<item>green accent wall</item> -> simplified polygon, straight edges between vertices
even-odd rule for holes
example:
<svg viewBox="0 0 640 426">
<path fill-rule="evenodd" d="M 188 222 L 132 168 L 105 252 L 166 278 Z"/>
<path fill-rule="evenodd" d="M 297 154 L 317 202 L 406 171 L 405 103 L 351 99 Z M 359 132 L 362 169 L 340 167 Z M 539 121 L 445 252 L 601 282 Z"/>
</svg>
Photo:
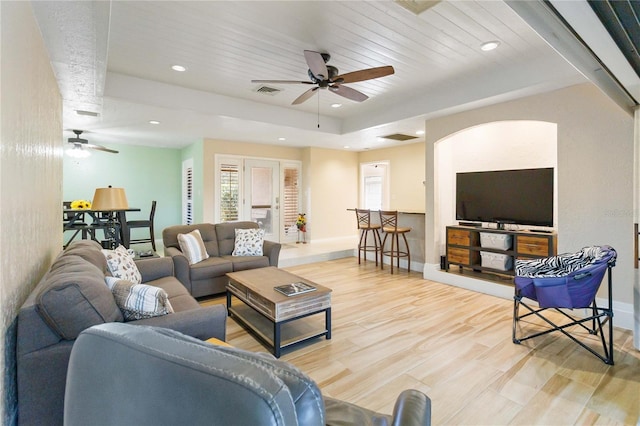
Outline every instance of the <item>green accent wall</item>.
<svg viewBox="0 0 640 426">
<path fill-rule="evenodd" d="M 63 200 L 68 201 L 79 199 L 92 200 L 96 188 L 111 186 L 125 188 L 129 207 L 141 208 L 140 212 L 127 213 L 128 220 L 145 219 L 149 217 L 152 200 L 157 200 L 155 220 L 155 237 L 158 242 L 162 237 L 162 230 L 168 226 L 181 223 L 181 167 L 182 157 L 180 149 L 157 148 L 142 146 L 112 144 L 107 147 L 120 151 L 116 154 L 93 150 L 90 158 L 74 159 L 65 154 L 63 165 Z M 132 238 L 145 237 L 146 232 L 142 230 L 133 230 Z"/>
</svg>

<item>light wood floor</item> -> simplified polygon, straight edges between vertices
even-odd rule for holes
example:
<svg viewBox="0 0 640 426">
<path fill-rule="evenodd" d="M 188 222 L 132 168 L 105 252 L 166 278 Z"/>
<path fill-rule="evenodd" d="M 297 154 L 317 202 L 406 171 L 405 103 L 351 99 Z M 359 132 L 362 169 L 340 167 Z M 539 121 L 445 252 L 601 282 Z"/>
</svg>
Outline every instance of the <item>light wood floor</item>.
<svg viewBox="0 0 640 426">
<path fill-rule="evenodd" d="M 513 302 L 426 280 L 416 272 L 390 275 L 388 269 L 381 271 L 370 261 L 359 266 L 355 257 L 330 261 L 290 267 L 284 269 L 332 289 L 332 340 L 319 338 L 300 348 L 286 352 L 281 358 L 299 367 L 317 382 L 325 395 L 355 403 L 380 412 L 391 413 L 396 396 L 405 388 L 414 388 L 423 391 L 432 399 L 432 424 L 479 425 L 524 424 L 561 425 L 620 424 L 637 425 L 640 417 L 640 352 L 633 349 L 631 331 L 615 329 L 614 366 L 608 366 L 564 336 L 554 333 L 516 345 L 511 340 Z M 264 347 L 232 320 L 228 319 L 227 341 L 237 347 L 253 351 L 265 351 Z M 224 303 L 224 297 L 218 297 L 200 303 Z"/>
</svg>

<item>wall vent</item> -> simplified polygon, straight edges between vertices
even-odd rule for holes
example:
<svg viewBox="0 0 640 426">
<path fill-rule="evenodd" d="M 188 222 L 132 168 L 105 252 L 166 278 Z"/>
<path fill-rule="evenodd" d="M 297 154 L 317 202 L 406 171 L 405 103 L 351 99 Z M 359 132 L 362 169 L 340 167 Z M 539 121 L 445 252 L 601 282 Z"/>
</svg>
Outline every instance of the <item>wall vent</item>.
<svg viewBox="0 0 640 426">
<path fill-rule="evenodd" d="M 379 138 L 385 139 L 389 139 L 397 141 L 405 141 L 418 138 L 417 136 L 403 134 L 399 133 L 394 133 L 396 134 L 391 134 L 383 136 L 379 136 Z"/>
<path fill-rule="evenodd" d="M 79 115 L 85 116 L 98 117 L 99 115 L 99 113 L 91 111 L 80 110 L 76 110 L 76 114 Z"/>
<path fill-rule="evenodd" d="M 419 15 L 435 5 L 442 0 L 394 0 L 397 4 L 415 14 L 415 15 Z"/>
<path fill-rule="evenodd" d="M 267 95 L 273 96 L 282 91 L 283 90 L 268 86 L 262 85 L 253 90 L 255 91 L 255 92 Z"/>
</svg>

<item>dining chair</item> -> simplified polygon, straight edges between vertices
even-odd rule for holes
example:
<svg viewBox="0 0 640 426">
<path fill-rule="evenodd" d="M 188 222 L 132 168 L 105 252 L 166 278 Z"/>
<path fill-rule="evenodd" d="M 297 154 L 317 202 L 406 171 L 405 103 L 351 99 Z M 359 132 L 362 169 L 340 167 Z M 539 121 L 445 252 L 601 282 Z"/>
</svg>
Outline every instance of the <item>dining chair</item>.
<svg viewBox="0 0 640 426">
<path fill-rule="evenodd" d="M 393 264 L 395 259 L 397 263 L 397 268 L 400 269 L 400 257 L 407 257 L 407 268 L 410 273 L 410 252 L 408 243 L 405 234 L 411 231 L 411 228 L 405 227 L 398 227 L 398 211 L 386 211 L 380 210 L 379 212 L 382 229 L 385 234 L 382 244 L 382 256 L 386 255 L 390 257 L 391 274 L 393 274 Z M 387 238 L 391 234 L 391 250 L 386 250 L 384 249 Z M 400 250 L 399 243 L 399 237 L 400 235 L 404 238 L 405 250 Z M 381 269 L 385 268 L 382 261 Z"/>
<path fill-rule="evenodd" d="M 84 213 L 80 212 L 67 212 L 64 210 L 70 210 L 72 201 L 63 201 L 63 233 L 70 231 L 74 232 L 70 239 L 64 244 L 63 248 L 66 248 L 76 237 L 80 232 L 82 239 L 86 239 L 89 237 L 93 238 L 93 231 L 90 224 L 85 223 Z"/>
<path fill-rule="evenodd" d="M 129 234 L 129 245 L 134 244 L 151 243 L 153 251 L 156 251 L 155 239 L 154 226 L 154 219 L 156 208 L 157 201 L 153 200 L 151 206 L 150 215 L 148 220 L 136 220 L 126 221 L 127 226 Z M 131 230 L 138 228 L 149 228 L 149 237 L 145 238 L 131 239 Z"/>
<path fill-rule="evenodd" d="M 358 263 L 361 264 L 361 255 L 363 252 L 365 261 L 366 261 L 367 252 L 374 252 L 376 267 L 378 263 L 379 252 L 381 258 L 382 248 L 381 238 L 379 234 L 380 224 L 371 224 L 371 211 L 368 209 L 361 209 L 355 208 L 358 230 L 360 230 L 360 236 L 358 244 Z M 372 233 L 373 245 L 368 242 L 369 233 Z"/>
</svg>

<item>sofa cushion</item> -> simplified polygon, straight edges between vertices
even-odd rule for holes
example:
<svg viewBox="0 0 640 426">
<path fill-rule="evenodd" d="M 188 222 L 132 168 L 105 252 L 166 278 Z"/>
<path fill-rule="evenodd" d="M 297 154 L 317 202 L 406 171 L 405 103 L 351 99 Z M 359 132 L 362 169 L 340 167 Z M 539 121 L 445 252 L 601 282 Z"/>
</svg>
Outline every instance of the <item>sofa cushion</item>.
<svg viewBox="0 0 640 426">
<path fill-rule="evenodd" d="M 95 241 L 87 239 L 88 240 L 80 240 L 72 242 L 63 252 L 66 255 L 76 255 L 82 258 L 96 266 L 104 273 L 107 271 L 107 262 L 105 256 L 101 253 L 102 246 Z"/>
<path fill-rule="evenodd" d="M 235 238 L 234 249 L 232 253 L 233 256 L 262 256 L 263 254 L 264 235 L 265 233 L 264 229 L 235 229 Z"/>
<path fill-rule="evenodd" d="M 42 288 L 36 297 L 36 310 L 51 329 L 64 339 L 69 340 L 75 339 L 81 331 L 91 326 L 107 322 L 119 322 L 123 321 L 122 313 L 116 304 L 111 292 L 104 283 L 104 273 L 97 267 L 76 255 L 62 255 L 54 262 Z"/>
<path fill-rule="evenodd" d="M 103 249 L 102 252 L 107 262 L 108 269 L 112 276 L 120 279 L 127 280 L 135 284 L 140 284 L 142 281 L 142 277 L 136 265 L 133 257 L 124 246 L 120 245 L 114 250 L 109 250 Z"/>
<path fill-rule="evenodd" d="M 269 262 L 269 258 L 266 256 L 223 256 L 222 259 L 227 259 L 233 263 L 233 271 L 239 271 L 259 268 L 266 267 L 270 266 Z"/>
<path fill-rule="evenodd" d="M 180 246 L 180 249 L 187 258 L 190 266 L 208 258 L 209 254 L 207 252 L 199 230 L 196 229 L 186 234 L 178 234 L 177 238 Z"/>
<path fill-rule="evenodd" d="M 116 303 L 122 312 L 125 320 L 129 321 L 134 320 L 165 315 L 174 312 L 172 307 L 168 299 L 167 293 L 161 288 L 144 284 L 134 284 L 128 281 L 119 279 L 114 277 L 106 277 L 105 282 L 112 292 Z"/>
<path fill-rule="evenodd" d="M 191 280 L 211 279 L 213 277 L 223 276 L 229 272 L 233 272 L 233 265 L 230 260 L 219 257 L 211 257 L 190 267 L 190 276 Z"/>
<path fill-rule="evenodd" d="M 178 234 L 185 234 L 191 232 L 196 229 L 198 229 L 200 233 L 208 254 L 211 256 L 218 256 L 219 251 L 215 225 L 208 223 L 200 223 L 202 224 L 188 225 L 176 225 L 165 228 L 162 233 L 163 237 L 163 243 L 165 247 L 172 247 L 180 249 L 180 246 L 177 238 Z"/>
<path fill-rule="evenodd" d="M 231 255 L 235 247 L 235 229 L 258 229 L 258 223 L 247 221 L 242 221 L 240 222 L 228 222 L 215 224 L 215 230 L 218 241 L 219 256 Z"/>
<path fill-rule="evenodd" d="M 167 293 L 170 302 L 175 312 L 179 312 L 194 309 L 200 308 L 199 303 L 189 293 L 185 286 L 172 276 L 169 276 L 151 281 L 148 284 L 161 288 Z"/>
</svg>

